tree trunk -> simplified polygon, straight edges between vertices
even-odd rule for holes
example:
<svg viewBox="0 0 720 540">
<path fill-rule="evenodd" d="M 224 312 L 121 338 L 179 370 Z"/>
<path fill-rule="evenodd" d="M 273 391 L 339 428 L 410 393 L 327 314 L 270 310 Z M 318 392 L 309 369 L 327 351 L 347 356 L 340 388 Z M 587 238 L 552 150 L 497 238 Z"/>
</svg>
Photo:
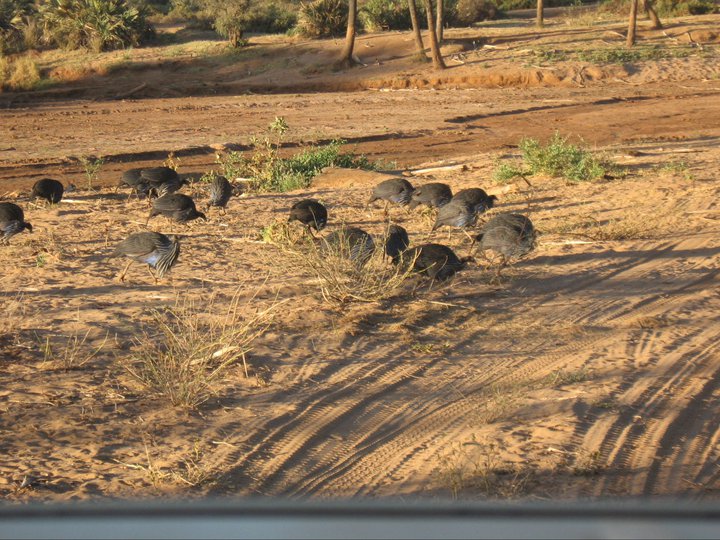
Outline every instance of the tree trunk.
<svg viewBox="0 0 720 540">
<path fill-rule="evenodd" d="M 414 37 L 417 50 L 417 56 L 422 61 L 427 61 L 429 60 L 425 52 L 424 44 L 423 44 L 420 26 L 417 13 L 417 8 L 415 0 L 408 0 L 408 4 Z"/>
<path fill-rule="evenodd" d="M 536 24 L 537 28 L 544 28 L 544 4 L 543 0 L 537 0 L 536 15 Z"/>
<path fill-rule="evenodd" d="M 630 0 L 631 6 L 629 18 L 629 22 L 626 45 L 627 47 L 631 47 L 635 44 L 636 36 L 637 12 L 638 4 L 638 0 Z"/>
<path fill-rule="evenodd" d="M 444 33 L 444 4 L 443 0 L 436 0 L 436 34 L 437 40 L 439 45 L 442 45 L 443 41 Z"/>
<path fill-rule="evenodd" d="M 433 66 L 437 69 L 445 69 L 446 67 L 443 61 L 436 35 L 435 28 L 435 24 L 431 0 L 424 0 L 428 22 L 428 30 Z"/>
<path fill-rule="evenodd" d="M 349 67 L 355 64 L 353 57 L 354 44 L 356 32 L 357 6 L 357 0 L 349 0 L 349 6 L 348 19 L 346 37 L 344 46 L 339 63 L 344 66 Z"/>
<path fill-rule="evenodd" d="M 643 7 L 646 12 L 652 23 L 652 28 L 658 30 L 663 28 L 662 24 L 659 18 L 657 13 L 652 5 L 651 0 L 643 0 Z"/>
</svg>

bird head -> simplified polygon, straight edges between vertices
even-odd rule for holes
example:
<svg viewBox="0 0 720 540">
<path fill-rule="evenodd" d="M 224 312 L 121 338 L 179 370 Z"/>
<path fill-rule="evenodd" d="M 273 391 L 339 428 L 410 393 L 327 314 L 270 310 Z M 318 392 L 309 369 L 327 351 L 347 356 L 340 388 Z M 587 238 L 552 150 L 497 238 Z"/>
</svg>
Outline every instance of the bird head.
<svg viewBox="0 0 720 540">
<path fill-rule="evenodd" d="M 33 232 L 33 228 L 31 224 L 28 222 L 24 222 L 23 225 L 24 229 L 26 229 L 31 233 Z"/>
<path fill-rule="evenodd" d="M 493 208 L 495 203 L 498 199 L 495 195 L 490 195 L 487 200 L 486 203 L 487 210 Z"/>
<path fill-rule="evenodd" d="M 205 221 L 207 221 L 207 217 L 206 217 L 205 213 L 201 212 L 197 212 L 197 216 Z"/>
</svg>

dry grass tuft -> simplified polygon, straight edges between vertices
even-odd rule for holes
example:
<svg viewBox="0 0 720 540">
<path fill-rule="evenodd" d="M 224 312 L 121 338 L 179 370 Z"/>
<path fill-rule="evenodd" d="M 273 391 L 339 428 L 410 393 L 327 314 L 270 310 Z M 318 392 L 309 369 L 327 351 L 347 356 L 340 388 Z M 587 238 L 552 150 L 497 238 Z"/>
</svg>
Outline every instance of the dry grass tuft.
<svg viewBox="0 0 720 540">
<path fill-rule="evenodd" d="M 483 498 L 504 499 L 511 499 L 521 497 L 527 493 L 534 476 L 534 471 L 527 466 L 519 466 L 514 463 L 504 462 L 501 458 L 499 444 L 492 442 L 479 442 L 473 437 L 469 442 L 453 444 L 448 453 L 440 458 L 440 465 L 437 470 L 440 482 L 450 489 L 453 498 L 479 496 Z"/>
<path fill-rule="evenodd" d="M 0 304 L 0 339 L 12 341 L 16 339 L 22 326 L 22 322 L 27 314 L 26 304 L 22 293 L 18 293 L 14 298 L 4 298 Z"/>
<path fill-rule="evenodd" d="M 399 293 L 408 278 L 413 275 L 413 260 L 403 265 L 393 265 L 385 255 L 384 244 L 379 241 L 367 255 L 366 262 L 351 258 L 352 247 L 342 242 L 330 245 L 322 241 L 318 243 L 286 245 L 279 246 L 288 256 L 289 260 L 298 268 L 314 277 L 313 283 L 317 284 L 324 300 L 332 304 L 341 305 L 352 302 L 375 302 L 392 297 Z"/>
<path fill-rule="evenodd" d="M 165 398 L 174 406 L 195 409 L 216 393 L 216 385 L 222 382 L 230 366 L 241 362 L 247 378 L 248 372 L 246 356 L 252 349 L 252 343 L 265 332 L 274 319 L 275 311 L 283 302 L 275 301 L 266 308 L 254 308 L 250 304 L 255 297 L 242 304 L 236 292 L 227 307 L 221 307 L 216 299 L 212 298 L 201 306 L 188 299 L 178 299 L 174 306 L 152 311 L 150 321 L 142 330 L 135 342 L 136 348 L 129 361 L 125 363 L 126 370 L 152 395 Z"/>
<path fill-rule="evenodd" d="M 89 330 L 83 335 L 75 333 L 67 337 L 64 343 L 57 346 L 53 346 L 49 337 L 47 337 L 41 342 L 41 346 L 45 363 L 50 364 L 56 369 L 68 371 L 82 368 L 98 355 L 105 345 L 108 338 L 108 334 L 106 334 L 101 344 L 96 348 L 89 348 L 87 341 L 90 333 Z"/>
</svg>

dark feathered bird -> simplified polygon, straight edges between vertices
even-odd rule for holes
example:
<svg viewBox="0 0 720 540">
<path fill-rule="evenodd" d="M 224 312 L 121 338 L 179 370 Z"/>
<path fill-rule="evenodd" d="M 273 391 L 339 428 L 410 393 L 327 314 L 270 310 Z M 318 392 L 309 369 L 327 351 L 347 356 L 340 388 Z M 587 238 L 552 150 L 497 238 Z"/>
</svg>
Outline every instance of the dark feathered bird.
<svg viewBox="0 0 720 540">
<path fill-rule="evenodd" d="M 386 201 L 385 209 L 387 209 L 387 203 L 391 202 L 402 205 L 406 205 L 410 202 L 414 189 L 410 182 L 403 178 L 398 178 L 394 179 L 389 179 L 381 182 L 374 187 L 372 194 L 367 204 L 370 204 L 377 200 L 382 200 Z"/>
<path fill-rule="evenodd" d="M 312 199 L 305 199 L 296 203 L 291 207 L 288 222 L 296 220 L 305 225 L 308 229 L 315 228 L 319 232 L 327 223 L 327 209 L 319 201 Z"/>
<path fill-rule="evenodd" d="M 408 263 L 414 260 L 413 269 L 417 272 L 426 274 L 433 280 L 441 281 L 450 278 L 457 272 L 464 268 L 468 259 L 462 259 L 458 258 L 451 248 L 440 244 L 430 243 L 408 249 L 402 256 L 402 260 Z"/>
<path fill-rule="evenodd" d="M 163 215 L 176 221 L 181 222 L 185 222 L 193 220 L 197 218 L 207 219 L 204 213 L 198 211 L 192 198 L 186 195 L 177 193 L 173 193 L 153 200 L 152 207 L 148 220 L 157 215 Z"/>
<path fill-rule="evenodd" d="M 428 183 L 417 188 L 413 191 L 409 205 L 411 210 L 420 204 L 424 204 L 431 208 L 438 208 L 443 206 L 449 202 L 453 196 L 451 188 L 447 184 L 441 183 Z"/>
<path fill-rule="evenodd" d="M 180 182 L 180 178 L 177 172 L 171 168 L 163 166 L 159 167 L 142 168 L 140 174 L 142 179 L 156 187 L 167 182 Z"/>
<path fill-rule="evenodd" d="M 151 186 L 149 192 L 151 195 L 157 198 L 174 193 L 180 190 L 187 182 L 183 180 L 179 179 L 172 179 L 164 182 L 158 185 L 154 184 L 147 184 Z"/>
<path fill-rule="evenodd" d="M 495 216 L 484 225 L 476 240 L 479 244 L 481 251 L 491 250 L 503 256 L 503 264 L 509 260 L 524 256 L 534 248 L 536 237 L 536 232 L 530 219 L 520 214 L 504 213 Z"/>
<path fill-rule="evenodd" d="M 168 236 L 155 232 L 140 232 L 133 234 L 118 244 L 110 257 L 124 256 L 131 259 L 123 270 L 118 276 L 119 280 L 123 282 L 128 269 L 133 262 L 139 262 L 148 264 L 148 269 L 155 268 L 155 273 L 150 270 L 156 282 L 174 265 L 179 255 L 180 250 L 179 239 L 175 236 Z"/>
<path fill-rule="evenodd" d="M 142 168 L 135 168 L 124 171 L 122 174 L 120 181 L 116 187 L 116 191 L 121 187 L 127 186 L 132 189 L 131 196 L 134 192 L 139 198 L 144 197 L 148 197 L 153 187 L 150 183 L 143 179 L 141 175 Z"/>
<path fill-rule="evenodd" d="M 12 236 L 21 232 L 26 229 L 32 233 L 32 225 L 24 220 L 24 214 L 22 208 L 15 204 L 10 202 L 0 202 L 0 233 L 3 243 L 7 243 Z"/>
<path fill-rule="evenodd" d="M 410 243 L 407 231 L 401 226 L 393 224 L 388 227 L 388 232 L 385 241 L 385 254 L 392 260 L 393 264 L 397 264 L 399 262 L 401 254 L 408 249 Z"/>
<path fill-rule="evenodd" d="M 495 195 L 488 195 L 482 188 L 468 188 L 460 191 L 454 195 L 453 200 L 461 201 L 466 203 L 473 207 L 476 213 L 480 214 L 492 208 L 497 198 Z"/>
<path fill-rule="evenodd" d="M 56 180 L 48 178 L 40 179 L 33 185 L 31 196 L 31 200 L 38 198 L 44 199 L 50 203 L 55 204 L 61 201 L 64 191 L 64 187 L 62 183 Z"/>
<path fill-rule="evenodd" d="M 341 229 L 333 232 L 323 239 L 325 246 L 325 250 L 329 251 L 354 262 L 361 266 L 367 263 L 372 256 L 375 246 L 374 242 L 370 234 L 363 230 L 357 227 L 344 227 Z"/>
<path fill-rule="evenodd" d="M 450 202 L 439 208 L 435 223 L 434 224 L 432 230 L 433 231 L 443 226 L 455 227 L 463 229 L 474 224 L 477 218 L 477 214 L 473 206 L 462 200 L 456 200 L 454 197 Z"/>
<path fill-rule="evenodd" d="M 209 206 L 219 207 L 224 211 L 232 195 L 233 188 L 229 181 L 223 176 L 215 176 L 210 185 L 210 193 Z"/>
</svg>

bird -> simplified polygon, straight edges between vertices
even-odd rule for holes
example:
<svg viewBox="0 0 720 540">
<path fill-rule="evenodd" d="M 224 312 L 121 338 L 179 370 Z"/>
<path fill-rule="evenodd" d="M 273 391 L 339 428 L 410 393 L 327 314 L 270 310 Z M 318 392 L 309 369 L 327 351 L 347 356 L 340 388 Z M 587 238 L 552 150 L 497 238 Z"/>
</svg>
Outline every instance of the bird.
<svg viewBox="0 0 720 540">
<path fill-rule="evenodd" d="M 227 205 L 232 195 L 233 187 L 225 176 L 215 176 L 210 185 L 210 194 L 209 207 L 220 207 L 224 214 Z"/>
<path fill-rule="evenodd" d="M 453 196 L 453 200 L 462 201 L 468 204 L 474 208 L 476 214 L 480 214 L 492 208 L 498 199 L 495 195 L 489 195 L 482 188 L 468 188 L 460 191 Z"/>
<path fill-rule="evenodd" d="M 142 194 L 145 197 L 149 197 L 152 186 L 149 182 L 143 179 L 141 173 L 143 168 L 133 168 L 123 172 L 120 180 L 116 188 L 116 192 L 121 187 L 127 186 L 132 189 L 130 197 L 134 192 L 139 199 Z"/>
<path fill-rule="evenodd" d="M 443 206 L 449 202 L 453 196 L 451 188 L 447 184 L 435 182 L 423 185 L 415 189 L 411 196 L 411 200 L 408 208 L 413 209 L 420 204 L 424 204 L 431 208 L 438 208 Z"/>
<path fill-rule="evenodd" d="M 375 250 L 375 244 L 371 235 L 362 229 L 357 227 L 347 226 L 333 232 L 323 239 L 323 250 L 326 254 L 330 253 L 334 253 L 355 263 L 359 266 L 364 266 L 371 258 Z"/>
<path fill-rule="evenodd" d="M 186 195 L 177 193 L 173 193 L 154 199 L 152 203 L 152 209 L 147 221 L 157 215 L 163 215 L 175 221 L 183 223 L 199 218 L 208 220 L 205 214 L 197 210 L 195 203 L 192 198 Z"/>
<path fill-rule="evenodd" d="M 37 181 L 33 186 L 30 199 L 40 198 L 45 200 L 52 204 L 56 204 L 61 201 L 64 191 L 64 187 L 62 183 L 56 180 L 48 178 L 44 178 Z"/>
<path fill-rule="evenodd" d="M 327 223 L 327 210 L 325 206 L 316 200 L 312 199 L 304 199 L 292 205 L 289 218 L 288 223 L 296 220 L 305 225 L 308 231 L 312 234 L 311 228 L 315 228 L 316 231 L 319 231 L 325 227 Z"/>
<path fill-rule="evenodd" d="M 535 246 L 536 232 L 530 219 L 524 215 L 509 213 L 501 213 L 489 220 L 484 226 L 476 238 L 481 251 L 491 250 L 501 255 L 503 267 L 509 260 L 522 257 L 531 251 Z"/>
<path fill-rule="evenodd" d="M 410 243 L 407 231 L 401 226 L 392 223 L 388 228 L 387 234 L 385 240 L 385 253 L 391 260 L 394 264 L 398 265 L 402 253 L 408 249 Z"/>
<path fill-rule="evenodd" d="M 189 182 L 183 179 L 177 179 L 171 179 L 159 184 L 148 183 L 150 187 L 148 193 L 151 196 L 157 198 L 180 191 L 181 187 Z"/>
<path fill-rule="evenodd" d="M 444 245 L 432 243 L 427 243 L 407 250 L 402 256 L 402 260 L 408 265 L 412 262 L 414 272 L 423 273 L 430 277 L 432 281 L 442 281 L 451 277 L 457 272 L 464 268 L 466 264 L 471 258 L 459 259 L 450 247 Z"/>
<path fill-rule="evenodd" d="M 393 178 L 381 182 L 374 187 L 372 194 L 367 203 L 368 206 L 377 200 L 385 200 L 384 212 L 387 214 L 387 209 L 390 202 L 405 206 L 409 204 L 414 188 L 410 182 L 403 178 Z"/>
<path fill-rule="evenodd" d="M 0 202 L 0 233 L 2 236 L 3 243 L 8 243 L 10 238 L 26 229 L 32 233 L 32 226 L 29 222 L 25 222 L 22 208 L 15 204 L 10 202 Z"/>
<path fill-rule="evenodd" d="M 142 168 L 140 172 L 141 178 L 155 187 L 157 187 L 167 182 L 179 182 L 180 178 L 177 172 L 169 167 L 161 166 L 159 167 Z"/>
<path fill-rule="evenodd" d="M 472 240 L 470 236 L 464 229 L 475 224 L 477 218 L 477 214 L 473 206 L 464 200 L 456 200 L 454 198 L 449 202 L 438 209 L 436 220 L 431 230 L 431 232 L 443 226 L 460 228 Z"/>
<path fill-rule="evenodd" d="M 156 232 L 140 232 L 132 234 L 118 244 L 109 258 L 124 256 L 131 259 L 122 271 L 116 278 L 123 282 L 128 269 L 133 262 L 146 263 L 151 274 L 157 283 L 163 276 L 176 262 L 180 251 L 179 238 L 173 235 L 169 236 Z M 151 272 L 153 267 L 156 273 Z"/>
</svg>

